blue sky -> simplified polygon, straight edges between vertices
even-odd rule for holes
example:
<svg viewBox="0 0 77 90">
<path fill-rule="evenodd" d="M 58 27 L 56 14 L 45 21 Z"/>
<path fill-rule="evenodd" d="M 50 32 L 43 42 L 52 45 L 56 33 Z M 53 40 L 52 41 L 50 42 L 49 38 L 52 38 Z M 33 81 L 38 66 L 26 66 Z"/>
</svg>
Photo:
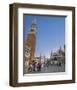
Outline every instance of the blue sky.
<svg viewBox="0 0 77 90">
<path fill-rule="evenodd" d="M 39 56 L 41 54 L 46 56 L 47 57 L 51 56 L 50 55 L 51 50 L 54 51 L 56 51 L 61 45 L 62 49 L 65 43 L 65 16 L 42 16 L 34 15 L 36 16 L 32 15 L 34 16 L 29 15 L 25 15 L 24 22 L 25 26 L 24 24 L 25 28 L 25 38 L 26 38 L 28 33 L 30 30 L 30 26 L 33 19 L 36 19 L 38 30 L 37 28 L 36 41 L 36 54 L 34 55 Z"/>
</svg>

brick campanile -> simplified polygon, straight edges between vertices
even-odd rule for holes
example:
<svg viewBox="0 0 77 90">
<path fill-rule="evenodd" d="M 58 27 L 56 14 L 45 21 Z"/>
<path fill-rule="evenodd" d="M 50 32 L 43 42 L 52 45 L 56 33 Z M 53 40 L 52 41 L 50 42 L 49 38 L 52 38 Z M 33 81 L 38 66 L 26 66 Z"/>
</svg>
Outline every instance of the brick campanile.
<svg viewBox="0 0 77 90">
<path fill-rule="evenodd" d="M 33 59 L 34 59 L 35 54 L 36 42 L 36 28 L 37 30 L 36 20 L 34 19 L 31 24 L 30 31 L 28 34 L 26 42 L 26 45 L 31 48 L 30 53 L 29 64 L 31 64 Z"/>
</svg>

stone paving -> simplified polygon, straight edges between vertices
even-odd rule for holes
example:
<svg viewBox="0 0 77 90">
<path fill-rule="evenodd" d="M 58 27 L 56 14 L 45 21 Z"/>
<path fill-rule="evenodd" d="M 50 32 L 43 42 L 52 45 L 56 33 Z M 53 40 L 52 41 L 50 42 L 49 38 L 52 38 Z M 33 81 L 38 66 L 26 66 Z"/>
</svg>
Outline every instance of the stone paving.
<svg viewBox="0 0 77 90">
<path fill-rule="evenodd" d="M 49 65 L 48 67 L 46 66 L 42 67 L 41 70 L 42 71 L 33 71 L 26 74 L 30 74 L 41 73 L 48 73 L 61 72 L 65 72 L 65 65 L 58 66 L 56 65 Z"/>
</svg>

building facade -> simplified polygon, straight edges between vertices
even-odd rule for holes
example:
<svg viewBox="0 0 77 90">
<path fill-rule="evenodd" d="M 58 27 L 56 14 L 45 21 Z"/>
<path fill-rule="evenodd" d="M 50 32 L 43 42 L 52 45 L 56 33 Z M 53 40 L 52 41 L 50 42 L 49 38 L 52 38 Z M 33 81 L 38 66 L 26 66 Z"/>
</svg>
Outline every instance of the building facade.
<svg viewBox="0 0 77 90">
<path fill-rule="evenodd" d="M 52 64 L 65 64 L 65 47 L 63 51 L 61 48 L 61 46 L 56 52 L 52 52 L 51 50 L 50 59 Z"/>
</svg>

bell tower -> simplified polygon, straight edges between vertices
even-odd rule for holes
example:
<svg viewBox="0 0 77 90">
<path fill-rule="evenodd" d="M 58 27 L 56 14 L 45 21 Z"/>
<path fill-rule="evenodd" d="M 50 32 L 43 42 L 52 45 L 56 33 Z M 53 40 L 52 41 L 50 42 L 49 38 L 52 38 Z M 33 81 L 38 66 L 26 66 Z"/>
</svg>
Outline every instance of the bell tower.
<svg viewBox="0 0 77 90">
<path fill-rule="evenodd" d="M 26 42 L 26 45 L 31 48 L 30 53 L 29 64 L 31 64 L 34 58 L 35 54 L 36 42 L 36 32 L 37 28 L 36 19 L 34 19 L 31 24 L 29 33 L 28 34 Z"/>
<path fill-rule="evenodd" d="M 36 20 L 37 19 L 34 19 L 31 24 L 30 31 L 29 33 L 33 33 L 36 34 L 37 27 Z"/>
</svg>

